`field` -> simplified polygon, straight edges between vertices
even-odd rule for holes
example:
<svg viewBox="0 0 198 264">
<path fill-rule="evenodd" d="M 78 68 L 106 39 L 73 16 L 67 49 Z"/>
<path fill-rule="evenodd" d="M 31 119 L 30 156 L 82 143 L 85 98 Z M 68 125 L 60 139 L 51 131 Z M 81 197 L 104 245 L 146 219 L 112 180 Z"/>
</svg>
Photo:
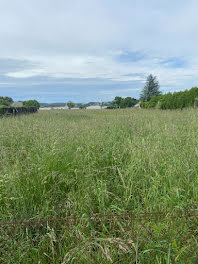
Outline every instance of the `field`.
<svg viewBox="0 0 198 264">
<path fill-rule="evenodd" d="M 139 212 L 170 211 L 177 209 L 197 209 L 198 197 L 198 111 L 194 109 L 173 111 L 147 110 L 120 110 L 88 111 L 84 110 L 72 111 L 44 111 L 37 114 L 5 118 L 0 119 L 0 221 L 18 221 L 47 218 L 60 218 L 73 215 L 84 216 L 99 214 L 125 213 L 129 211 Z M 83 261 L 77 262 L 70 260 L 66 263 L 86 263 L 86 257 Z M 111 263 L 107 256 L 107 262 L 103 260 L 101 263 Z M 102 256 L 98 256 L 98 262 L 92 263 L 100 263 Z M 150 263 L 168 263 L 160 261 Z"/>
</svg>

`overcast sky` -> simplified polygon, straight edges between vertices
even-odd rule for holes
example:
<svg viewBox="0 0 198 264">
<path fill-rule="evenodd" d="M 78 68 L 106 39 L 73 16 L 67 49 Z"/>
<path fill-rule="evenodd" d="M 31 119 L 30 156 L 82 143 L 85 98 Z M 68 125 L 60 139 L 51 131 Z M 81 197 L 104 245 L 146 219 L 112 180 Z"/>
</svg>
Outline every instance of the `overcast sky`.
<svg viewBox="0 0 198 264">
<path fill-rule="evenodd" d="M 197 14 L 198 6 L 198 0 L 168 0 L 164 1 L 154 0 L 14 0 L 0 0 L 0 95 L 12 97 L 16 100 L 36 99 L 42 102 L 65 102 L 69 100 L 77 102 L 97 101 L 101 99 L 105 101 L 112 100 L 116 95 L 138 97 L 148 74 L 152 73 L 158 77 L 163 92 L 175 91 L 187 89 L 198 85 L 198 18 Z"/>
</svg>

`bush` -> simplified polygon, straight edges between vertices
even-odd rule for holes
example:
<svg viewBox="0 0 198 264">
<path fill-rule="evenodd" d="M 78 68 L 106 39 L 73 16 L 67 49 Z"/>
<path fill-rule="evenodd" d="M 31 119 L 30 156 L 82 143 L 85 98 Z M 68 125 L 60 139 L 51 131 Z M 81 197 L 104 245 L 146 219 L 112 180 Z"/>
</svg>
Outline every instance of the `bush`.
<svg viewBox="0 0 198 264">
<path fill-rule="evenodd" d="M 0 116 L 7 115 L 15 115 L 22 114 L 27 113 L 25 114 L 32 113 L 36 113 L 38 109 L 35 107 L 9 107 L 5 106 L 7 107 L 1 107 L 0 110 Z"/>
<path fill-rule="evenodd" d="M 137 105 L 138 100 L 137 100 L 134 98 L 129 97 L 123 98 L 118 96 L 117 95 L 112 103 L 113 104 L 109 106 L 108 109 L 123 108 L 130 108 L 134 106 L 136 103 Z"/>
<path fill-rule="evenodd" d="M 4 97 L 0 96 L 0 105 L 4 106 L 8 106 L 12 104 L 13 103 L 13 99 L 9 97 Z"/>
<path fill-rule="evenodd" d="M 144 108 L 148 108 L 167 109 L 182 109 L 188 107 L 196 107 L 198 104 L 197 100 L 198 96 L 198 87 L 193 87 L 192 89 L 179 92 L 169 93 L 162 95 L 160 95 L 152 96 L 151 100 L 149 102 L 145 102 L 141 103 L 141 107 Z"/>
<path fill-rule="evenodd" d="M 36 100 L 27 100 L 29 101 L 24 101 L 23 103 L 24 107 L 27 107 L 30 108 L 28 107 L 33 108 L 31 107 L 39 109 L 40 107 L 40 103 Z"/>
</svg>

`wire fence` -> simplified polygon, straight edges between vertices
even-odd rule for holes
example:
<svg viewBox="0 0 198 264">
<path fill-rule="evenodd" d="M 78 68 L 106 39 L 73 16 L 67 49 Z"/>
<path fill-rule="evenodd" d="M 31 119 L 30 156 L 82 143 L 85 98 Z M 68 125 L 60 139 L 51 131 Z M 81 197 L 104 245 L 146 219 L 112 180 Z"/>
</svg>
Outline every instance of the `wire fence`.
<svg viewBox="0 0 198 264">
<path fill-rule="evenodd" d="M 79 263 L 142 263 L 198 263 L 198 210 L 190 211 L 158 212 L 144 213 L 133 213 L 119 214 L 99 215 L 76 217 L 69 217 L 58 219 L 45 219 L 16 222 L 0 223 L 0 264 L 27 264 L 31 263 L 36 264 L 43 264 L 50 263 L 54 264 Z"/>
</svg>

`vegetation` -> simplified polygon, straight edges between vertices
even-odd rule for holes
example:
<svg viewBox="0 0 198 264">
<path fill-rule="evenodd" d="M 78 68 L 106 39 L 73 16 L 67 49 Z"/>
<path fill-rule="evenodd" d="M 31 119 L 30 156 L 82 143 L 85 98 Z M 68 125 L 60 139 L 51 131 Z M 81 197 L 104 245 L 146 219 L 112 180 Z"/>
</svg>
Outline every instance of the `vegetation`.
<svg viewBox="0 0 198 264">
<path fill-rule="evenodd" d="M 197 208 L 198 198 L 197 174 L 198 168 L 197 158 L 198 126 L 198 112 L 194 109 L 179 111 L 138 110 L 126 109 L 125 110 L 93 111 L 46 111 L 40 112 L 36 115 L 25 115 L 14 118 L 4 118 L 0 120 L 1 131 L 0 138 L 0 220 L 5 221 L 64 217 L 74 215 L 81 216 L 85 218 L 89 215 L 98 214 L 124 213 L 129 211 L 142 212 Z M 129 245 L 127 241 L 132 241 L 133 234 L 123 239 L 119 238 L 119 234 L 125 233 L 125 227 L 118 221 L 113 231 L 109 231 L 109 226 L 104 224 L 99 230 L 97 226 L 91 225 L 89 232 L 79 224 L 73 227 L 73 231 L 68 234 L 67 242 L 62 244 L 66 249 L 68 261 L 63 263 L 78 263 L 74 260 L 80 256 L 84 259 L 80 263 L 110 263 L 108 256 L 115 261 L 118 257 L 118 252 L 126 250 Z M 175 248 L 165 252 L 158 251 L 158 257 L 153 261 L 146 260 L 146 263 L 166 263 L 167 257 L 173 254 L 175 262 L 181 263 L 182 255 L 185 250 L 181 251 L 175 249 L 182 240 L 176 243 Z M 54 239 L 47 243 L 39 243 L 42 249 L 49 250 L 49 245 L 57 245 Z M 147 239 L 147 246 L 151 249 L 143 254 L 142 258 L 148 257 L 153 247 L 152 241 Z M 96 262 L 90 262 L 86 254 L 94 255 L 98 256 Z M 48 229 L 48 233 L 45 238 L 53 239 L 54 235 L 53 230 Z M 163 220 L 163 230 L 169 230 L 169 221 Z M 40 259 L 32 249 L 32 255 L 35 259 L 34 263 L 39 263 Z M 27 246 L 27 238 L 23 238 L 22 245 Z M 32 233 L 36 239 L 36 229 L 32 229 Z M 162 227 L 155 227 L 155 229 L 160 231 Z M 174 226 L 173 231 L 177 230 L 178 226 Z M 98 237 L 93 243 L 93 236 Z M 182 220 L 179 224 L 184 228 Z M 19 252 L 20 248 L 16 248 L 15 252 Z M 149 228 L 154 228 L 152 224 Z M 115 248 L 113 243 L 117 243 Z M 104 248 L 106 253 L 102 253 Z"/>
<path fill-rule="evenodd" d="M 13 116 L 21 114 L 26 114 L 35 113 L 39 110 L 37 108 L 33 107 L 17 107 L 5 106 L 0 108 L 0 117 L 11 116 Z"/>
<path fill-rule="evenodd" d="M 69 101 L 66 105 L 67 105 L 69 109 L 73 108 L 74 107 L 81 109 L 85 109 L 90 106 L 99 106 L 106 107 L 109 109 L 125 108 L 129 108 L 134 106 L 134 105 L 139 101 L 135 99 L 130 97 L 123 98 L 121 97 L 116 96 L 118 97 L 115 97 L 114 101 L 104 102 L 97 102 L 79 103 L 74 103 Z M 63 103 L 59 103 L 49 104 L 41 103 L 41 106 L 44 107 L 56 107 L 65 106 L 65 104 Z M 69 103 L 69 107 L 68 105 Z"/>
<path fill-rule="evenodd" d="M 81 109 L 85 109 L 90 106 L 96 106 L 100 105 L 101 107 L 101 104 L 103 108 L 105 106 L 109 107 L 107 106 L 112 106 L 112 102 L 90 102 L 86 103 L 78 103 L 74 104 L 77 105 L 75 106 Z"/>
<path fill-rule="evenodd" d="M 158 95 L 162 92 L 159 91 L 160 85 L 159 87 L 159 83 L 156 76 L 153 76 L 151 73 L 147 78 L 146 84 L 141 94 L 140 99 L 142 102 L 146 102 L 151 100 L 152 96 L 157 95 Z"/>
<path fill-rule="evenodd" d="M 9 97 L 4 97 L 0 96 L 0 106 L 9 106 L 13 103 L 13 99 Z"/>
<path fill-rule="evenodd" d="M 85 104 L 79 104 L 79 109 L 86 109 L 86 108 Z"/>
<path fill-rule="evenodd" d="M 75 107 L 75 104 L 73 102 L 69 101 L 67 104 L 68 108 L 70 109 Z"/>
<path fill-rule="evenodd" d="M 35 113 L 39 109 L 40 105 L 36 100 L 32 100 L 26 101 L 20 104 L 23 106 L 14 106 L 12 105 L 13 101 L 13 99 L 9 97 L 0 97 L 0 117 L 1 117 L 5 115 L 16 115 L 24 113 Z"/>
<path fill-rule="evenodd" d="M 39 109 L 40 107 L 40 103 L 36 100 L 27 100 L 29 101 L 24 101 L 23 103 L 24 107 L 33 107 Z"/>
<path fill-rule="evenodd" d="M 128 97 L 124 98 L 117 96 L 116 96 L 113 102 L 112 102 L 110 106 L 108 106 L 108 109 L 126 108 L 130 108 L 134 106 L 134 105 L 139 101 L 134 98 Z"/>
<path fill-rule="evenodd" d="M 149 108 L 168 109 L 181 109 L 185 108 L 194 107 L 194 108 L 198 106 L 198 87 L 194 87 L 189 90 L 181 91 L 179 92 L 169 93 L 162 95 L 153 96 L 149 102 L 145 102 L 141 103 L 141 107 L 144 108 Z"/>
</svg>

